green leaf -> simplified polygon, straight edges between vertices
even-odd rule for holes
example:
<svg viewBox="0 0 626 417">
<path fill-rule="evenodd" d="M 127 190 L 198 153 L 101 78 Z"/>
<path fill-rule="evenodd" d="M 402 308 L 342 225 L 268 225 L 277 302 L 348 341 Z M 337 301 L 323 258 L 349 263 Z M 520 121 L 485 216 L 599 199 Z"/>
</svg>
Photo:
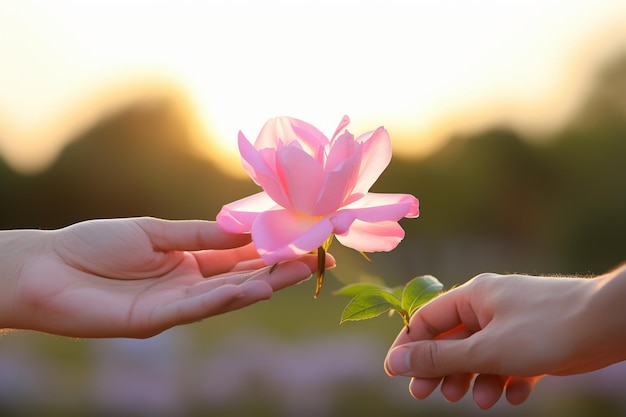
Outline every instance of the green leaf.
<svg viewBox="0 0 626 417">
<path fill-rule="evenodd" d="M 402 296 L 404 288 L 403 286 L 395 286 L 397 287 L 393 287 L 390 291 L 394 296 L 400 300 L 402 299 Z"/>
<path fill-rule="evenodd" d="M 421 306 L 435 297 L 443 290 L 443 284 L 434 277 L 429 275 L 425 275 L 413 279 L 406 284 L 403 291 L 401 301 L 402 309 L 408 312 L 409 318 Z"/>
<path fill-rule="evenodd" d="M 369 283 L 357 283 L 353 284 L 349 284 L 333 292 L 334 295 L 350 296 L 353 297 L 365 291 L 376 289 L 377 290 L 384 290 L 385 287 L 377 284 Z"/>
<path fill-rule="evenodd" d="M 379 289 L 371 289 L 360 293 L 352 299 L 343 311 L 340 322 L 362 320 L 376 317 L 392 309 L 400 311 L 402 308 L 400 300 L 387 291 Z"/>
</svg>

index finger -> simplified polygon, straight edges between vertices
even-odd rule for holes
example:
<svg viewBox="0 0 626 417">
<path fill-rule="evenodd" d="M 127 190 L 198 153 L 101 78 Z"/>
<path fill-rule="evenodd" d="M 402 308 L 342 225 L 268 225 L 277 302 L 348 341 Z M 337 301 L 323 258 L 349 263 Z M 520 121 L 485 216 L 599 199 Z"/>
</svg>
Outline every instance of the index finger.
<svg viewBox="0 0 626 417">
<path fill-rule="evenodd" d="M 210 249 L 225 249 L 243 246 L 251 242 L 251 238 L 249 234 L 234 234 L 226 232 L 214 221 L 194 220 L 166 220 L 154 218 L 137 218 L 136 222 L 144 231 L 149 237 L 155 249 L 162 251 L 170 251 L 174 250 L 185 251 L 196 251 Z"/>
</svg>

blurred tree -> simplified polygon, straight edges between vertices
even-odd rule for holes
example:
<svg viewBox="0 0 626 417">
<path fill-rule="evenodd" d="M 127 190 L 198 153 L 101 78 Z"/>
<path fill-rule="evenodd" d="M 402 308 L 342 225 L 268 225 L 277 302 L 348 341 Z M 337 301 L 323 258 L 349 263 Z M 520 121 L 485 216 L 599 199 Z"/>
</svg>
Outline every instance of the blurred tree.
<svg viewBox="0 0 626 417">
<path fill-rule="evenodd" d="M 626 54 L 616 60 L 599 74 L 596 86 L 570 125 L 553 143 L 547 151 L 551 162 L 557 169 L 559 186 L 555 191 L 555 198 L 559 201 L 552 214 L 554 223 L 558 229 L 560 254 L 570 262 L 572 271 L 602 272 L 626 260 L 625 241 L 626 234 Z"/>
<path fill-rule="evenodd" d="M 1 227 L 58 227 L 89 218 L 148 215 L 169 218 L 198 218 L 213 219 L 223 204 L 252 192 L 257 188 L 249 181 L 238 180 L 227 177 L 206 159 L 194 155 L 189 129 L 190 123 L 177 99 L 136 104 L 102 121 L 68 146 L 50 169 L 34 177 L 21 177 L 5 169 L 0 171 L 0 183 L 3 195 L 9 196 L 0 209 Z"/>
<path fill-rule="evenodd" d="M 519 252 L 524 271 L 535 272 L 545 269 L 566 273 L 601 273 L 626 259 L 623 242 L 626 235 L 626 112 L 626 55 L 599 75 L 597 87 L 566 130 L 542 143 L 533 145 L 506 128 L 495 128 L 471 137 L 454 138 L 438 152 L 421 161 L 411 161 L 396 157 L 375 187 L 384 190 L 394 189 L 415 194 L 421 201 L 421 220 L 405 223 L 408 236 L 419 236 L 435 245 L 447 246 L 461 237 L 471 236 L 470 241 L 499 241 Z M 486 266 L 503 253 L 483 254 Z"/>
</svg>

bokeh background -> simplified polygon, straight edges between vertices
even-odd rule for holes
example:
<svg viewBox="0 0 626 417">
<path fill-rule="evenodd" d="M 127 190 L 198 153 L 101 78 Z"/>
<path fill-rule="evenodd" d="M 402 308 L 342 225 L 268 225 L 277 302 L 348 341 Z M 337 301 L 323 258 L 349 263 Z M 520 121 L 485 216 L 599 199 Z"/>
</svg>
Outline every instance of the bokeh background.
<svg viewBox="0 0 626 417">
<path fill-rule="evenodd" d="M 0 228 L 58 228 L 84 219 L 145 215 L 176 219 L 213 219 L 222 205 L 258 190 L 240 168 L 235 146 L 238 128 L 252 139 L 266 118 L 284 114 L 305 119 L 331 134 L 343 114 L 350 114 L 355 134 L 385 124 L 394 142 L 394 159 L 374 187 L 374 191 L 412 193 L 421 200 L 421 218 L 402 221 L 407 237 L 393 253 L 372 254 L 372 263 L 336 244 L 331 249 L 338 261 L 317 301 L 313 299 L 313 281 L 289 288 L 250 308 L 171 330 L 148 340 L 76 340 L 27 332 L 13 332 L 0 337 L 0 415 L 15 416 L 205 416 L 302 416 L 389 415 L 626 416 L 626 368 L 622 363 L 584 376 L 543 378 L 526 404 L 514 408 L 504 401 L 483 413 L 468 398 L 451 405 L 436 394 L 421 403 L 410 398 L 404 378 L 388 378 L 381 367 L 385 353 L 402 325 L 398 316 L 338 325 L 346 300 L 331 293 L 344 284 L 378 277 L 395 286 L 423 273 L 435 275 L 449 288 L 481 272 L 591 275 L 608 271 L 626 259 L 626 4 L 622 1 L 599 0 L 539 1 L 265 1 L 0 1 Z"/>
</svg>

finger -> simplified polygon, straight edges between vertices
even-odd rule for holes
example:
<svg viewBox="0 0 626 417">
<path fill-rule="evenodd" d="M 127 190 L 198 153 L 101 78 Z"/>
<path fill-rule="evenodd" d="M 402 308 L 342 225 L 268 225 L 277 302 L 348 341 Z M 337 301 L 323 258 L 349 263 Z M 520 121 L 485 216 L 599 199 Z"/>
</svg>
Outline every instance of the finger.
<svg viewBox="0 0 626 417">
<path fill-rule="evenodd" d="M 187 289 L 187 297 L 193 297 L 210 291 L 221 286 L 230 285 L 241 285 L 249 281 L 261 281 L 267 284 L 272 291 L 277 291 L 291 285 L 296 284 L 312 276 L 311 268 L 305 263 L 300 261 L 287 261 L 271 267 L 265 267 L 259 270 L 233 272 L 214 276 L 204 281 L 195 284 Z"/>
<path fill-rule="evenodd" d="M 295 260 L 282 262 L 278 264 L 267 267 L 252 273 L 249 277 L 250 280 L 261 280 L 268 283 L 275 292 L 289 286 L 294 285 L 310 278 L 317 267 L 317 255 L 306 255 Z M 327 269 L 333 268 L 335 264 L 334 258 L 327 253 Z M 240 279 L 245 273 L 236 276 L 224 278 L 231 281 Z"/>
<path fill-rule="evenodd" d="M 318 268 L 318 254 L 308 254 L 300 257 L 295 260 L 305 263 L 309 268 L 313 272 L 317 272 Z M 335 258 L 329 253 L 326 253 L 325 260 L 325 269 L 328 270 L 335 268 L 336 264 Z"/>
<path fill-rule="evenodd" d="M 422 400 L 428 397 L 437 387 L 441 381 L 441 378 L 434 378 L 430 379 L 420 378 L 412 378 L 409 384 L 409 391 L 412 396 L 418 400 Z"/>
<path fill-rule="evenodd" d="M 390 348 L 385 361 L 385 369 L 390 376 L 401 375 L 425 378 L 438 378 L 459 373 L 474 373 L 472 369 L 467 366 L 466 360 L 459 362 L 449 362 L 457 360 L 457 357 L 448 357 L 459 354 L 453 351 L 449 352 L 441 347 L 447 346 L 445 341 L 462 340 L 469 337 L 473 334 L 462 325 L 450 331 L 439 335 L 435 341 L 427 341 L 415 342 Z M 463 369 L 452 368 L 453 364 L 463 365 Z M 459 357 L 466 359 L 467 355 L 464 350 Z M 467 349 L 463 343 L 456 349 Z"/>
<path fill-rule="evenodd" d="M 235 270 L 254 269 L 258 269 L 266 265 L 260 258 L 253 244 L 250 243 L 244 246 L 230 249 L 220 250 L 208 250 L 192 252 L 198 264 L 199 270 L 204 277 L 209 277 Z"/>
<path fill-rule="evenodd" d="M 248 281 L 239 286 L 231 285 L 225 285 L 194 297 L 183 299 L 157 310 L 153 316 L 154 321 L 149 329 L 157 329 L 148 335 L 152 335 L 174 326 L 200 321 L 205 318 L 221 314 L 248 306 L 254 303 L 271 298 L 272 290 L 268 284 L 262 281 Z"/>
<path fill-rule="evenodd" d="M 538 376 L 536 377 L 511 377 L 506 386 L 506 395 L 507 401 L 513 405 L 517 405 L 521 404 L 528 399 L 536 383 L 542 376 Z"/>
<path fill-rule="evenodd" d="M 258 269 L 268 265 L 259 257 L 253 244 L 251 244 L 244 247 L 228 250 L 229 251 L 236 251 L 243 250 L 250 251 L 250 255 L 249 259 L 238 262 L 232 269 L 234 271 L 238 271 Z M 310 269 L 313 272 L 317 271 L 318 267 L 318 259 L 317 254 L 307 254 L 293 260 L 305 263 Z M 335 268 L 336 264 L 335 258 L 330 254 L 326 252 L 325 261 L 325 269 L 328 270 Z M 218 253 L 220 252 L 214 251 L 212 253 Z M 224 253 L 228 251 L 220 251 Z"/>
<path fill-rule="evenodd" d="M 479 374 L 474 381 L 473 394 L 474 401 L 481 409 L 485 410 L 491 408 L 499 399 L 504 389 L 505 384 L 507 381 L 507 377 L 497 375 L 483 374 Z"/>
<path fill-rule="evenodd" d="M 195 252 L 193 254 L 197 261 L 201 274 L 206 277 L 220 274 L 231 271 L 257 270 L 266 266 L 265 262 L 260 258 L 253 243 L 251 243 L 242 247 L 218 251 L 214 250 Z M 317 271 L 317 255 L 307 254 L 296 260 L 306 264 L 312 272 Z M 326 255 L 326 269 L 331 269 L 335 267 L 336 263 L 334 257 L 328 253 Z"/>
<path fill-rule="evenodd" d="M 424 378 L 435 378 L 462 373 L 478 373 L 489 369 L 483 362 L 483 357 L 471 349 L 472 339 L 476 336 L 472 335 L 468 338 L 459 340 L 431 340 L 408 343 L 394 348 L 388 353 L 386 369 L 390 375 L 400 375 Z"/>
<path fill-rule="evenodd" d="M 222 286 L 233 285 L 238 286 L 251 279 L 258 271 L 241 271 L 239 272 L 232 272 L 214 276 L 188 287 L 186 296 L 189 298 L 203 294 Z"/>
<path fill-rule="evenodd" d="M 477 319 L 469 305 L 467 297 L 467 292 L 464 286 L 460 286 L 441 295 L 435 298 L 423 306 L 413 314 L 409 324 L 409 328 L 401 332 L 395 341 L 392 347 L 410 342 L 424 340 L 430 340 L 455 329 L 462 325 L 474 331 L 480 329 Z"/>
<path fill-rule="evenodd" d="M 233 266 L 232 271 L 247 271 L 260 269 L 266 266 L 263 260 L 259 258 L 260 259 L 251 259 L 239 262 Z M 317 271 L 318 267 L 318 260 L 317 255 L 308 254 L 294 260 L 292 262 L 300 262 L 306 265 L 312 273 Z M 332 269 L 336 266 L 334 257 L 327 253 L 326 256 L 326 262 L 325 269 L 328 270 Z M 275 270 L 278 266 L 283 264 L 285 262 L 270 266 L 271 270 Z"/>
<path fill-rule="evenodd" d="M 268 283 L 274 292 L 284 288 L 298 283 L 311 277 L 312 273 L 311 269 L 305 262 L 299 261 L 285 261 L 274 267 L 265 268 L 253 275 L 250 279 L 253 280 L 259 280 Z"/>
<path fill-rule="evenodd" d="M 450 402 L 458 402 L 469 390 L 474 374 L 470 373 L 460 373 L 458 374 L 453 374 L 445 377 L 442 382 L 441 391 L 442 395 Z"/>
<path fill-rule="evenodd" d="M 176 221 L 145 217 L 133 219 L 139 227 L 141 227 L 148 236 L 155 249 L 161 251 L 183 250 L 188 251 L 195 251 L 209 249 L 221 249 L 238 247 L 248 244 L 251 240 L 250 235 L 244 234 L 233 234 L 223 231 L 216 222 L 197 220 L 180 220 Z"/>
<path fill-rule="evenodd" d="M 267 266 L 267 265 L 262 259 L 259 258 L 255 259 L 251 259 L 239 262 L 233 266 L 232 271 L 246 271 L 257 270 Z"/>
<path fill-rule="evenodd" d="M 273 291 L 271 287 L 265 282 L 252 280 L 254 281 L 247 281 L 240 286 L 243 292 L 243 296 L 236 299 L 224 306 L 222 308 L 217 314 L 221 314 L 243 308 L 260 301 L 266 300 L 272 297 Z"/>
<path fill-rule="evenodd" d="M 194 297 L 189 297 L 164 306 L 155 310 L 151 317 L 151 321 L 144 330 L 151 335 L 158 333 L 173 326 L 195 322 L 207 317 L 218 314 L 225 306 L 238 298 L 243 297 L 244 293 L 239 286 L 231 285 L 225 285 L 211 291 L 203 293 Z"/>
</svg>

